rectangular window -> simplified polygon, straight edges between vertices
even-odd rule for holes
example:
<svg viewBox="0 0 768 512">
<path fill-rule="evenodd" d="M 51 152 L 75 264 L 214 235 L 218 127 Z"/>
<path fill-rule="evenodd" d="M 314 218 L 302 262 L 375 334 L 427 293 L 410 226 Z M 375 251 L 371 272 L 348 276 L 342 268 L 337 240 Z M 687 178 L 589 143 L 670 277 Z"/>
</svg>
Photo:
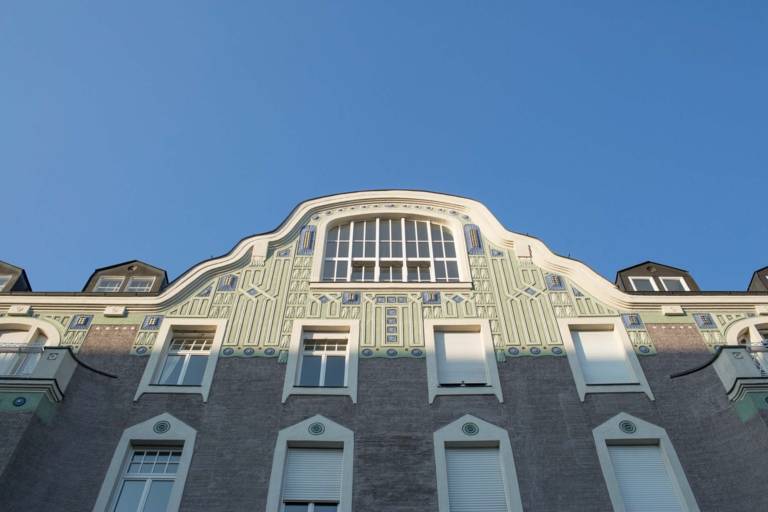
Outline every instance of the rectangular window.
<svg viewBox="0 0 768 512">
<path fill-rule="evenodd" d="M 657 286 L 652 277 L 628 277 L 631 283 L 634 291 L 645 292 L 651 292 L 658 291 Z"/>
<path fill-rule="evenodd" d="M 131 277 L 128 282 L 125 289 L 126 292 L 133 292 L 137 293 L 146 292 L 150 292 L 154 283 L 155 279 L 154 277 Z"/>
<path fill-rule="evenodd" d="M 454 331 L 435 331 L 435 349 L 437 364 L 439 386 L 487 386 L 487 374 L 483 342 L 480 332 Z"/>
<path fill-rule="evenodd" d="M 690 291 L 683 277 L 661 277 L 660 280 L 662 285 L 666 291 L 673 292 L 683 292 Z"/>
<path fill-rule="evenodd" d="M 449 506 L 450 512 L 506 512 L 510 510 L 507 502 L 506 491 L 498 447 L 447 447 L 445 451 L 447 469 Z"/>
<path fill-rule="evenodd" d="M 341 497 L 343 448 L 302 448 L 289 446 L 286 455 L 282 492 L 283 512 L 336 512 Z"/>
<path fill-rule="evenodd" d="M 571 335 L 580 366 L 584 376 L 584 380 L 587 385 L 624 384 L 633 384 L 639 383 L 629 363 L 625 349 L 621 341 L 614 331 L 608 330 L 572 330 Z"/>
<path fill-rule="evenodd" d="M 298 381 L 298 386 L 305 387 L 346 387 L 346 377 L 348 346 L 346 337 L 338 333 L 315 333 L 309 332 L 304 334 L 301 358 L 299 362 Z"/>
<path fill-rule="evenodd" d="M 4 291 L 4 289 L 8 283 L 11 279 L 11 275 L 0 275 L 0 292 Z"/>
<path fill-rule="evenodd" d="M 31 374 L 41 357 L 45 341 L 45 337 L 41 336 L 29 343 L 30 334 L 29 330 L 13 330 L 0 330 L 0 375 L 11 376 L 19 376 Z"/>
<path fill-rule="evenodd" d="M 182 451 L 180 447 L 134 447 L 131 452 L 126 463 L 119 483 L 114 505 L 110 510 L 114 512 L 166 512 L 178 470 Z"/>
<path fill-rule="evenodd" d="M 110 277 L 104 276 L 99 278 L 93 290 L 94 292 L 111 293 L 117 292 L 119 291 L 124 279 L 123 277 Z"/>
<path fill-rule="evenodd" d="M 156 384 L 163 385 L 194 386 L 201 386 L 213 341 L 214 332 L 188 331 L 174 332 Z"/>
<path fill-rule="evenodd" d="M 673 477 L 670 472 L 661 449 L 659 445 L 608 445 L 608 451 L 624 505 L 624 511 L 629 512 L 680 511 L 686 510 L 673 484 Z"/>
</svg>

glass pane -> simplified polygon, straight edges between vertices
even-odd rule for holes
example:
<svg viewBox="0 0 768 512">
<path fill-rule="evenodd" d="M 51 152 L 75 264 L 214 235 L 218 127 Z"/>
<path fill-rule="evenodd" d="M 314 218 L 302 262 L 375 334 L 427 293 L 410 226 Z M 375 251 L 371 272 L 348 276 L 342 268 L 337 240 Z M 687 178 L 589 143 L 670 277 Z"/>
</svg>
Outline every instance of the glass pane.
<svg viewBox="0 0 768 512">
<path fill-rule="evenodd" d="M 428 239 L 427 230 L 427 223 L 425 222 L 418 222 L 417 225 L 417 231 L 418 239 L 421 240 L 426 240 Z"/>
<path fill-rule="evenodd" d="M 358 240 L 362 241 L 364 238 L 364 234 L 363 236 L 364 230 L 364 224 L 361 222 L 357 222 L 354 224 L 353 239 L 354 240 Z"/>
<path fill-rule="evenodd" d="M 419 242 L 418 245 L 419 257 L 423 258 L 428 257 L 430 256 L 429 249 L 429 243 L 427 242 Z"/>
<path fill-rule="evenodd" d="M 440 227 L 439 225 L 431 224 L 431 236 L 433 241 L 439 241 L 442 239 Z"/>
<path fill-rule="evenodd" d="M 168 384 L 173 385 L 177 384 L 183 364 L 183 356 L 173 355 L 167 355 L 164 366 L 157 384 Z"/>
<path fill-rule="evenodd" d="M 332 257 L 336 256 L 337 243 L 334 241 L 328 241 L 326 244 L 326 249 L 325 256 L 328 257 Z"/>
<path fill-rule="evenodd" d="M 401 258 L 402 256 L 402 243 L 399 241 L 392 244 L 392 252 L 391 257 L 396 258 Z"/>
<path fill-rule="evenodd" d="M 142 512 L 166 512 L 168 505 L 171 492 L 173 485 L 173 481 L 164 481 L 153 481 L 151 485 L 145 505 Z"/>
<path fill-rule="evenodd" d="M 636 291 L 655 291 L 652 282 L 650 278 L 636 278 L 631 281 L 633 282 Z"/>
<path fill-rule="evenodd" d="M 375 240 L 375 232 L 376 222 L 374 221 L 367 221 L 366 224 L 366 235 L 365 235 L 367 240 Z"/>
<path fill-rule="evenodd" d="M 202 384 L 203 376 L 204 375 L 208 359 L 208 355 L 195 355 L 190 357 L 186 372 L 183 378 L 182 384 L 184 385 L 197 386 Z"/>
<path fill-rule="evenodd" d="M 337 505 L 333 504 L 316 504 L 314 508 L 314 512 L 336 512 L 337 510 Z"/>
<path fill-rule="evenodd" d="M 438 241 L 436 243 L 433 239 L 432 249 L 433 247 L 433 256 L 436 257 L 443 257 L 443 248 L 442 243 Z"/>
<path fill-rule="evenodd" d="M 338 261 L 337 263 L 336 274 L 336 278 L 339 279 L 346 280 L 347 276 L 348 263 L 345 261 Z"/>
<path fill-rule="evenodd" d="M 319 386 L 320 382 L 321 360 L 321 356 L 304 355 L 302 359 L 300 380 L 299 383 L 300 386 Z"/>
<path fill-rule="evenodd" d="M 338 238 L 339 227 L 336 227 L 329 230 L 327 239 L 330 243 L 330 241 L 336 241 Z"/>
<path fill-rule="evenodd" d="M 323 276 L 323 280 L 332 280 L 334 273 L 334 268 L 335 266 L 333 261 L 326 261 L 324 264 Z"/>
<path fill-rule="evenodd" d="M 375 257 L 375 242 L 366 242 L 365 245 L 365 257 Z"/>
<path fill-rule="evenodd" d="M 115 507 L 114 512 L 137 512 L 146 481 L 143 480 L 139 481 L 129 480 L 131 481 L 124 481 Z"/>
<path fill-rule="evenodd" d="M 664 279 L 663 281 L 666 287 L 667 291 L 676 291 L 674 292 L 682 291 L 686 291 L 681 280 L 675 279 Z"/>
<path fill-rule="evenodd" d="M 325 381 L 324 385 L 328 387 L 344 387 L 346 357 L 342 356 L 327 356 L 326 364 Z"/>
<path fill-rule="evenodd" d="M 339 240 L 348 240 L 349 238 L 350 228 L 349 224 L 345 224 L 347 225 L 340 226 L 339 233 Z"/>
<path fill-rule="evenodd" d="M 412 258 L 413 258 L 417 257 L 416 244 L 416 242 L 407 242 L 406 245 L 406 249 L 407 257 Z"/>
<path fill-rule="evenodd" d="M 170 474 L 174 474 L 177 472 L 178 468 L 178 464 L 176 463 L 169 463 L 166 470 L 166 473 Z"/>
<path fill-rule="evenodd" d="M 382 240 L 389 240 L 389 229 L 390 221 L 388 220 L 382 220 L 380 221 L 379 230 L 379 239 Z"/>
<path fill-rule="evenodd" d="M 435 274 L 436 278 L 438 281 L 443 280 L 445 280 L 446 276 L 445 269 L 445 263 L 441 261 L 437 261 L 436 263 L 435 261 Z"/>
<path fill-rule="evenodd" d="M 418 267 L 408 267 L 407 281 L 412 282 L 416 282 L 419 280 L 418 271 Z"/>
<path fill-rule="evenodd" d="M 380 242 L 379 247 L 379 257 L 382 258 L 386 258 L 390 257 L 390 246 L 389 242 Z"/>
<path fill-rule="evenodd" d="M 445 256 L 448 257 L 456 257 L 455 246 L 453 242 L 452 241 L 450 242 L 446 241 L 445 243 L 444 241 L 445 252 Z"/>
<path fill-rule="evenodd" d="M 401 222 L 398 220 L 393 220 L 391 226 L 391 240 L 395 241 L 396 240 L 402 240 L 402 231 Z"/>
<path fill-rule="evenodd" d="M 42 355 L 41 353 L 29 353 L 22 357 L 23 361 L 17 372 L 19 374 L 26 375 L 32 373 L 34 369 L 37 365 Z"/>
<path fill-rule="evenodd" d="M 353 246 L 352 255 L 354 257 L 362 257 L 363 255 L 363 243 L 361 242 L 353 242 Z"/>
<path fill-rule="evenodd" d="M 392 277 L 392 281 L 402 281 L 402 266 L 393 266 L 395 267 L 391 267 Z"/>
<path fill-rule="evenodd" d="M 405 224 L 406 240 L 415 240 L 415 222 L 413 221 L 406 221 Z"/>
<path fill-rule="evenodd" d="M 309 505 L 307 504 L 286 504 L 285 507 L 285 512 L 307 512 L 309 509 Z"/>
<path fill-rule="evenodd" d="M 132 463 L 129 465 L 128 472 L 129 473 L 136 473 L 140 472 L 140 468 L 141 464 L 139 463 Z"/>
<path fill-rule="evenodd" d="M 457 262 L 453 261 L 446 262 L 447 266 L 447 275 L 448 279 L 453 280 L 458 280 L 459 276 L 458 267 Z"/>
<path fill-rule="evenodd" d="M 352 281 L 357 282 L 363 281 L 363 271 L 364 267 L 360 266 L 353 266 L 352 270 L 351 279 Z"/>
<path fill-rule="evenodd" d="M 453 241 L 453 237 L 449 229 L 444 227 L 442 229 L 443 234 L 443 238 L 446 242 L 450 241 L 451 242 Z"/>
<path fill-rule="evenodd" d="M 349 257 L 349 242 L 339 242 L 338 253 L 337 252 L 338 257 Z"/>
</svg>

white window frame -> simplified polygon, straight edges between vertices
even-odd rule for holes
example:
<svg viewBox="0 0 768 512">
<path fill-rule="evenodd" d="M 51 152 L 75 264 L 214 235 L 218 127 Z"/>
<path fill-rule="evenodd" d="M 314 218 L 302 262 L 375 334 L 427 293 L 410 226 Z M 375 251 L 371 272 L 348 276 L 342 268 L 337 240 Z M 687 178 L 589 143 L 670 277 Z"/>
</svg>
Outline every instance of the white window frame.
<svg viewBox="0 0 768 512">
<path fill-rule="evenodd" d="M 156 277 L 154 276 L 133 276 L 129 278 L 124 291 L 134 293 L 143 293 L 150 292 L 155 283 Z M 131 287 L 134 280 L 148 280 L 149 282 L 148 286 L 142 287 L 147 289 L 136 290 L 132 290 Z"/>
<path fill-rule="evenodd" d="M 608 393 L 645 393 L 650 400 L 655 400 L 632 344 L 620 318 L 616 317 L 593 317 L 589 318 L 574 318 L 558 319 L 558 326 L 580 400 L 584 401 L 587 394 Z M 583 369 L 579 360 L 576 348 L 572 338 L 572 332 L 581 330 L 587 331 L 596 330 L 604 330 L 613 331 L 624 349 L 628 363 L 637 381 L 637 384 L 587 384 Z"/>
<path fill-rule="evenodd" d="M 288 358 L 282 398 L 284 404 L 290 395 L 345 395 L 350 397 L 353 403 L 357 403 L 357 391 L 359 335 L 359 320 L 294 320 L 288 351 Z M 300 387 L 298 383 L 301 356 L 303 355 L 303 345 L 304 335 L 308 332 L 319 332 L 338 333 L 344 335 L 347 339 L 347 363 L 345 375 L 346 387 Z"/>
<path fill-rule="evenodd" d="M 40 347 L 46 347 L 59 346 L 60 342 L 60 333 L 55 327 L 41 320 L 30 318 L 12 318 L 4 317 L 0 319 L 0 330 L 27 330 L 27 334 L 23 343 L 28 347 L 37 340 L 39 336 L 43 336 L 47 339 Z M 7 377 L 30 376 L 34 371 L 34 366 L 30 372 L 22 373 L 0 374 L 0 379 Z M 16 365 L 17 370 L 24 366 L 24 363 Z"/>
<path fill-rule="evenodd" d="M 630 282 L 634 291 L 639 291 L 636 285 L 635 280 L 639 280 L 641 279 L 650 281 L 652 286 L 653 290 L 654 291 L 658 292 L 659 290 L 658 286 L 654 277 L 650 276 L 627 276 Z"/>
<path fill-rule="evenodd" d="M 339 350 L 322 350 L 310 355 L 321 357 L 320 384 L 313 387 L 323 388 L 332 386 L 325 386 L 325 379 L 327 367 L 327 356 L 343 356 L 345 360 L 344 381 L 343 388 L 348 385 L 347 381 L 349 361 L 349 353 L 348 332 L 334 332 L 326 333 L 315 331 L 302 333 L 302 345 L 300 355 L 298 359 L 297 376 L 297 381 L 300 381 L 304 363 L 304 359 L 308 353 L 306 349 L 307 341 L 321 341 L 329 337 L 334 337 L 343 338 L 345 342 L 343 351 Z"/>
<path fill-rule="evenodd" d="M 283 479 L 288 448 L 293 446 L 308 448 L 342 448 L 342 478 L 340 494 L 340 501 L 337 508 L 337 512 L 352 512 L 353 463 L 354 459 L 354 432 L 320 415 L 316 415 L 297 424 L 286 428 L 279 432 L 275 446 L 268 492 L 266 512 L 283 512 L 282 495 Z M 310 431 L 310 424 L 319 423 L 323 426 L 322 432 Z"/>
<path fill-rule="evenodd" d="M 523 509 L 514 459 L 508 432 L 503 429 L 471 415 L 465 415 L 433 433 L 438 499 L 438 512 L 450 512 L 448 480 L 446 448 L 457 447 L 494 447 L 498 448 L 508 507 L 508 512 L 522 512 Z M 471 436 L 467 434 L 462 427 L 468 423 L 473 423 L 478 427 L 477 432 Z"/>
<path fill-rule="evenodd" d="M 164 393 L 191 394 L 200 394 L 204 402 L 207 402 L 227 324 L 226 319 L 192 318 L 179 318 L 168 317 L 164 318 L 154 343 L 144 372 L 133 400 L 137 402 L 143 394 Z M 155 384 L 162 369 L 174 332 L 174 327 L 183 330 L 188 327 L 211 327 L 215 329 L 213 340 L 201 385 L 197 386 L 184 386 Z"/>
<path fill-rule="evenodd" d="M 108 276 L 104 275 L 99 277 L 96 282 L 93 289 L 93 293 L 115 293 L 119 292 L 125 280 L 124 276 Z M 109 280 L 118 280 L 119 282 L 116 289 L 99 290 L 102 280 Z"/>
<path fill-rule="evenodd" d="M 683 277 L 679 276 L 662 276 L 658 278 L 661 284 L 664 289 L 664 291 L 668 291 L 666 280 L 677 281 L 681 283 L 684 290 L 689 293 L 690 289 L 686 281 Z"/>
<path fill-rule="evenodd" d="M 4 275 L 0 275 L 0 292 L 4 291 L 8 284 L 12 280 L 13 276 L 12 275 L 8 275 L 2 274 Z"/>
<path fill-rule="evenodd" d="M 495 395 L 499 402 L 503 402 L 503 397 L 499 377 L 489 319 L 429 319 L 424 321 L 424 331 L 425 349 L 428 379 L 428 386 L 429 404 L 433 403 L 436 396 L 447 395 Z M 440 386 L 438 375 L 438 366 L 436 350 L 435 331 L 479 331 L 484 351 L 487 382 L 487 386 Z"/>
<path fill-rule="evenodd" d="M 682 467 L 666 430 L 662 428 L 630 415 L 622 412 L 594 429 L 593 436 L 601 468 L 613 507 L 615 512 L 624 512 L 625 508 L 623 499 L 608 448 L 609 445 L 658 445 L 669 473 L 672 477 L 672 485 L 685 508 L 686 512 L 698 512 L 699 508 Z M 622 423 L 627 421 L 632 423 L 636 429 L 634 433 L 628 433 L 619 428 Z"/>
<path fill-rule="evenodd" d="M 178 510 L 180 505 L 184 487 L 194 451 L 197 431 L 168 413 L 164 413 L 129 428 L 124 431 L 115 450 L 92 512 L 108 512 L 110 506 L 114 507 L 123 477 L 125 464 L 136 446 L 154 445 L 165 446 L 177 445 L 181 446 L 182 452 L 178 468 L 169 500 L 167 512 L 174 512 Z M 168 422 L 170 428 L 166 430 L 154 428 L 160 422 Z"/>
</svg>

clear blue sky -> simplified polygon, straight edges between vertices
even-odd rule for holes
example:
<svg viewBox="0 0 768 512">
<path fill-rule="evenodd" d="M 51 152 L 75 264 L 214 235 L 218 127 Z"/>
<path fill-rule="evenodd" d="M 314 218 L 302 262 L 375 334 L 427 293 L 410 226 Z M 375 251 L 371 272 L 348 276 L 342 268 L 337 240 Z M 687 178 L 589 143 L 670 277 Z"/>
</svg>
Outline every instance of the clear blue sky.
<svg viewBox="0 0 768 512">
<path fill-rule="evenodd" d="M 753 270 L 768 264 L 768 1 L 687 1 L 321 2 L 155 2 L 36 2 L 7 0 L 0 7 L 0 258 L 26 268 L 35 290 L 79 290 L 94 268 L 137 258 L 167 269 L 171 279 L 202 259 L 227 252 L 243 236 L 275 228 L 298 202 L 313 196 L 367 188 L 417 188 L 466 195 L 484 202 L 509 229 L 538 236 L 557 252 L 579 258 L 612 281 L 615 270 L 649 259 L 689 269 L 704 289 L 744 290 Z"/>
</svg>

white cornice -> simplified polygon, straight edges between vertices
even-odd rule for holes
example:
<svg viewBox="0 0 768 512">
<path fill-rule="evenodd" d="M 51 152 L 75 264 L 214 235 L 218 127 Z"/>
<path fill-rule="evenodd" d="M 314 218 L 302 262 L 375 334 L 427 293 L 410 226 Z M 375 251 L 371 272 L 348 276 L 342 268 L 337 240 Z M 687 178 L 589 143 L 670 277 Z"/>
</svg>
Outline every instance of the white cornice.
<svg viewBox="0 0 768 512">
<path fill-rule="evenodd" d="M 697 295 L 633 295 L 622 292 L 610 282 L 581 262 L 554 254 L 541 240 L 507 230 L 484 204 L 472 199 L 430 192 L 402 190 L 354 192 L 313 199 L 301 203 L 275 231 L 244 238 L 226 255 L 197 264 L 173 282 L 160 295 L 145 297 L 70 295 L 0 295 L 0 307 L 17 304 L 28 304 L 41 309 L 71 310 L 94 309 L 110 305 L 123 305 L 134 311 L 150 311 L 162 309 L 183 299 L 215 275 L 243 266 L 253 258 L 266 257 L 269 245 L 276 246 L 284 243 L 316 215 L 343 215 L 386 212 L 389 208 L 401 212 L 404 204 L 413 209 L 415 215 L 455 215 L 480 227 L 485 238 L 497 246 L 509 249 L 513 248 L 518 256 L 529 257 L 533 263 L 546 271 L 560 274 L 571 280 L 585 292 L 611 307 L 621 310 L 660 310 L 662 305 L 678 305 L 690 309 L 704 308 L 726 310 L 739 310 L 750 309 L 757 305 L 768 305 L 768 295 Z M 348 286 L 357 289 L 363 286 Z"/>
</svg>

